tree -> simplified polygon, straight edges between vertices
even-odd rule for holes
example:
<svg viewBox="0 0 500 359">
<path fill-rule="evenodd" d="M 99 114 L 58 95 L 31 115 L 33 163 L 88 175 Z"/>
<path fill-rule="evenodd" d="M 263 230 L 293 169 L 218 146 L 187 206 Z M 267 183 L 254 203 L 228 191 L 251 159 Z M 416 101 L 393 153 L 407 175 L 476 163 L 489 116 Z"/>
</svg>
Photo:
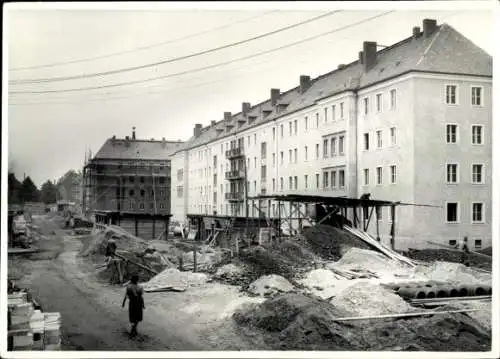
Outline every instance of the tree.
<svg viewBox="0 0 500 359">
<path fill-rule="evenodd" d="M 23 203 L 26 202 L 38 202 L 40 197 L 40 194 L 38 189 L 29 176 L 25 178 L 26 179 L 22 182 L 20 194 L 21 194 L 21 200 Z"/>
<path fill-rule="evenodd" d="M 41 201 L 46 204 L 56 203 L 57 199 L 57 189 L 54 183 L 49 180 L 48 180 L 41 186 L 41 190 L 40 197 Z"/>
<path fill-rule="evenodd" d="M 19 204 L 22 202 L 21 195 L 21 189 L 22 185 L 20 181 L 18 180 L 17 179 L 14 173 L 9 173 L 8 176 L 8 203 L 11 204 Z"/>
</svg>

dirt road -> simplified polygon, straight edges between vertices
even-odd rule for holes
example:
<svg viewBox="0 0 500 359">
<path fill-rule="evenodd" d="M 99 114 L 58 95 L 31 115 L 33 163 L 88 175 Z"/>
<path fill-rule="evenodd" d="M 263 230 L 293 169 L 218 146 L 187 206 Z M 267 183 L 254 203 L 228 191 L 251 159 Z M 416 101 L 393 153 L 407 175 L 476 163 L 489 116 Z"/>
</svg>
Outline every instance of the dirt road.
<svg viewBox="0 0 500 359">
<path fill-rule="evenodd" d="M 91 264 L 85 263 L 76 256 L 81 244 L 79 240 L 72 237 L 48 220 L 41 219 L 36 223 L 47 238 L 38 242 L 42 249 L 41 253 L 24 258 L 19 256 L 9 258 L 9 275 L 20 279 L 16 282 L 22 287 L 29 288 L 35 298 L 39 300 L 45 312 L 60 312 L 62 316 L 62 350 L 89 350 L 94 351 L 117 350 L 192 350 L 209 349 L 192 338 L 178 326 L 168 326 L 155 320 L 155 312 L 146 310 L 144 320 L 138 329 L 144 333 L 132 341 L 128 336 L 128 308 L 122 308 L 123 288 L 115 287 L 108 287 L 91 279 L 93 269 Z M 88 272 L 84 270 L 86 265 Z"/>
</svg>

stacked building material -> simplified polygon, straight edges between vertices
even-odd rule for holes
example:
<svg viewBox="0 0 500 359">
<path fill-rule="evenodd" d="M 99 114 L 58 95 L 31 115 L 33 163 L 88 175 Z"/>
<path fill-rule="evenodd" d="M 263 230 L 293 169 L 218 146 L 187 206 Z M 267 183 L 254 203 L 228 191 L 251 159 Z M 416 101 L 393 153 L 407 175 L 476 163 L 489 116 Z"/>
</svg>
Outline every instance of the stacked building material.
<svg viewBox="0 0 500 359">
<path fill-rule="evenodd" d="M 61 321 L 61 317 L 60 313 L 44 313 L 44 342 L 45 350 L 60 350 L 61 344 L 61 335 L 60 331 Z"/>
</svg>

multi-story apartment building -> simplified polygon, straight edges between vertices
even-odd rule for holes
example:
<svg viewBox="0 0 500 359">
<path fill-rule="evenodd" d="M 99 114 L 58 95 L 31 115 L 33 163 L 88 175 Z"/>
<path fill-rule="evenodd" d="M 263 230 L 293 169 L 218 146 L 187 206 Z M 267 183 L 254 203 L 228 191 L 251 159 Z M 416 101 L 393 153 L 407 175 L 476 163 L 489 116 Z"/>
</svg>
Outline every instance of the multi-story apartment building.
<svg viewBox="0 0 500 359">
<path fill-rule="evenodd" d="M 422 30 L 415 26 L 410 37 L 378 51 L 377 42 L 365 42 L 357 60 L 313 80 L 301 75 L 299 86 L 284 93 L 272 88 L 269 100 L 254 106 L 243 102 L 241 113 L 233 114 L 226 112 L 223 120 L 206 127 L 196 123 L 193 136 L 172 156 L 172 168 L 176 175 L 172 187 L 172 205 L 174 217 L 182 221 L 187 213 L 245 215 L 246 204 L 249 216 L 257 216 L 257 210 L 246 200 L 246 196 L 293 194 L 359 197 L 370 192 L 371 198 L 432 206 L 401 205 L 396 207 L 396 249 L 427 247 L 429 240 L 451 245 L 464 236 L 468 236 L 473 246 L 477 248 L 491 245 L 491 192 L 492 57 L 447 24 L 437 25 L 435 20 L 425 19 Z M 390 208 L 384 208 L 377 216 L 382 240 L 388 241 L 392 219 Z M 274 216 L 277 210 L 276 202 L 262 203 L 264 212 Z M 373 233 L 376 224 L 372 222 L 368 231 Z"/>
<path fill-rule="evenodd" d="M 71 202 L 75 203 L 80 204 L 82 200 L 82 174 L 71 170 L 67 172 L 58 180 L 57 185 L 58 194 L 57 199 Z"/>
<path fill-rule="evenodd" d="M 171 181 L 171 167 L 169 155 L 183 143 L 171 142 L 164 139 L 160 141 L 135 139 L 135 127 L 131 137 L 127 136 L 123 139 L 118 139 L 114 136 L 106 141 L 94 157 L 84 166 L 84 180 L 87 202 L 83 204 L 85 210 L 93 212 L 99 222 L 119 225 L 131 233 L 146 239 L 157 238 L 168 226 L 168 221 L 171 215 L 170 205 Z"/>
</svg>

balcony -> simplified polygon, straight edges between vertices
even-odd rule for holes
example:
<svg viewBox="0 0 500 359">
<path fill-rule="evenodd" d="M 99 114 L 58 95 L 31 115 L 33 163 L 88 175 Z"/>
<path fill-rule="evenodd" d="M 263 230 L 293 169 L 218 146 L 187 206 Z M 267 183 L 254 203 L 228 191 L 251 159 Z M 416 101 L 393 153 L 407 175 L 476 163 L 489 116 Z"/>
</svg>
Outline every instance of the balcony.
<svg viewBox="0 0 500 359">
<path fill-rule="evenodd" d="M 241 192 L 229 192 L 225 193 L 225 199 L 231 202 L 242 202 L 244 199 L 244 194 Z"/>
<path fill-rule="evenodd" d="M 244 152 L 243 147 L 237 147 L 226 151 L 226 157 L 227 159 L 231 159 L 240 157 L 244 156 Z"/>
<path fill-rule="evenodd" d="M 226 180 L 235 180 L 242 179 L 245 177 L 244 172 L 243 170 L 232 170 L 234 171 L 229 171 L 225 172 L 225 176 Z"/>
</svg>

